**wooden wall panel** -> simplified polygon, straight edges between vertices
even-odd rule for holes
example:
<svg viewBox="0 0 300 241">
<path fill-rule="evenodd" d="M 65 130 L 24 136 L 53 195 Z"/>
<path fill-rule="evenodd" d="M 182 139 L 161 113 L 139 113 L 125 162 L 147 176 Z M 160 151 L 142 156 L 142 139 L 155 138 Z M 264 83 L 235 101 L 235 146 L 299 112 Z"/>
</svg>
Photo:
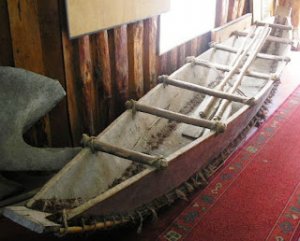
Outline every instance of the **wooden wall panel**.
<svg viewBox="0 0 300 241">
<path fill-rule="evenodd" d="M 43 58 L 43 53 L 39 20 L 37 0 L 27 1 L 10 0 L 8 2 L 8 9 L 11 33 L 14 62 L 15 66 L 22 68 L 41 74 L 45 74 Z M 27 141 L 35 145 L 44 146 L 51 145 L 51 132 L 49 120 L 49 116 L 44 117 L 46 118 L 41 119 L 27 136 Z M 30 33 L 27 32 L 30 28 Z"/>
<path fill-rule="evenodd" d="M 44 70 L 44 74 L 47 76 L 58 80 L 63 87 L 66 88 L 64 68 L 63 53 L 61 37 L 60 17 L 58 0 L 49 0 L 47 1 L 38 1 L 38 12 L 42 47 Z M 71 135 L 63 135 L 59 134 L 70 130 L 69 121 L 67 111 L 67 98 L 64 98 L 49 114 L 50 121 L 51 135 L 50 139 L 54 146 L 60 147 L 72 145 Z M 53 18 L 53 16 L 57 16 L 57 18 Z"/>
<path fill-rule="evenodd" d="M 113 114 L 114 110 L 113 103 L 113 88 L 111 74 L 110 52 L 109 48 L 108 35 L 107 31 L 103 31 L 93 35 L 92 38 L 92 47 L 93 63 L 95 83 L 97 91 L 96 95 L 97 111 L 96 115 L 97 119 L 96 123 L 98 123 L 96 130 L 100 131 L 104 129 L 113 119 Z"/>
<path fill-rule="evenodd" d="M 10 26 L 8 14 L 7 4 L 7 0 L 0 0 L 0 31 L 1 29 L 0 36 L 0 66 L 13 66 L 14 64 L 12 48 L 11 35 L 10 30 Z"/>
<path fill-rule="evenodd" d="M 128 30 L 128 49 L 129 71 L 129 96 L 134 99 L 138 99 L 143 96 L 144 92 L 144 87 L 143 64 L 143 46 L 144 36 L 143 32 L 144 30 L 142 21 L 140 21 L 135 23 L 129 24 L 127 28 Z"/>
<path fill-rule="evenodd" d="M 124 102 L 128 99 L 129 95 L 129 73 L 128 52 L 127 27 L 128 26 L 124 25 L 117 28 L 113 29 L 109 31 L 109 43 L 110 53 L 111 69 L 113 84 L 113 90 L 114 112 L 114 118 L 121 114 L 124 109 Z"/>
<path fill-rule="evenodd" d="M 229 0 L 218 0 L 216 3 L 216 14 L 215 27 L 218 27 L 226 23 L 227 23 L 228 18 Z"/>
<path fill-rule="evenodd" d="M 157 56 L 158 50 L 158 17 L 154 17 L 144 21 L 144 42 L 143 46 L 144 64 L 143 73 L 144 71 L 144 89 L 145 93 L 147 92 L 156 85 L 157 81 L 157 64 L 158 60 Z"/>
<path fill-rule="evenodd" d="M 43 146 L 49 145 L 56 146 L 64 146 L 79 145 L 82 133 L 86 132 L 91 135 L 96 135 L 124 111 L 124 102 L 130 98 L 138 99 L 156 85 L 158 76 L 162 74 L 170 74 L 185 63 L 185 58 L 190 55 L 198 55 L 207 49 L 210 38 L 208 33 L 198 37 L 158 57 L 157 49 L 159 30 L 159 17 L 154 17 L 90 35 L 86 35 L 71 41 L 68 36 L 64 1 L 54 0 L 44 1 L 10 0 L 6 7 L 6 1 L 0 0 L 1 21 L 0 26 L 6 26 L 6 33 L 5 38 L 1 35 L 0 41 L 6 44 L 7 56 L 7 63 L 3 62 L 0 56 L 0 65 L 10 64 L 27 69 L 59 80 L 67 94 L 66 98 L 47 116 L 39 122 L 29 135 L 31 144 Z"/>
</svg>

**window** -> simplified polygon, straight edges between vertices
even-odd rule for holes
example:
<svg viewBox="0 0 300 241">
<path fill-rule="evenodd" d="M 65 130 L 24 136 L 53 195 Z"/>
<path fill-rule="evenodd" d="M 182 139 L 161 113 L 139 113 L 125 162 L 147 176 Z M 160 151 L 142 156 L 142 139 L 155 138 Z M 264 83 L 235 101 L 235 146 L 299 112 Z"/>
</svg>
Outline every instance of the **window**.
<svg viewBox="0 0 300 241">
<path fill-rule="evenodd" d="M 216 0 L 171 0 L 171 8 L 169 12 L 161 15 L 160 22 L 160 45 L 159 43 L 160 54 L 164 53 L 179 45 L 196 37 L 214 28 L 215 23 L 216 5 Z"/>
</svg>

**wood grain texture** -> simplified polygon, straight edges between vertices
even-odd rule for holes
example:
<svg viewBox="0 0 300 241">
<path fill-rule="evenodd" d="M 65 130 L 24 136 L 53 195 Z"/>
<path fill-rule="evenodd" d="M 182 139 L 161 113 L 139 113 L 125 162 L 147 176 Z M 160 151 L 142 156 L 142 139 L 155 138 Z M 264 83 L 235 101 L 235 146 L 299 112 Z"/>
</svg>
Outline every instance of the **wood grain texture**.
<svg viewBox="0 0 300 241">
<path fill-rule="evenodd" d="M 130 98 L 136 99 L 141 98 L 144 92 L 143 59 L 143 22 L 142 21 L 131 24 L 128 25 L 128 47 L 129 69 L 129 92 Z"/>
<path fill-rule="evenodd" d="M 216 12 L 215 27 L 218 27 L 226 23 L 227 23 L 228 15 L 229 4 L 229 0 L 220 0 L 216 2 Z"/>
<path fill-rule="evenodd" d="M 180 66 L 180 67 L 184 65 L 185 64 L 186 56 L 186 47 L 184 44 L 178 47 L 178 66 Z"/>
<path fill-rule="evenodd" d="M 145 93 L 151 89 L 156 85 L 157 81 L 157 65 L 158 59 L 157 55 L 158 51 L 157 44 L 158 46 L 158 17 L 154 17 L 144 21 L 144 39 L 143 48 L 144 64 L 143 68 L 144 76 L 144 89 Z"/>
<path fill-rule="evenodd" d="M 64 68 L 63 55 L 62 43 L 60 26 L 59 5 L 58 0 L 49 0 L 47 1 L 38 1 L 39 22 L 40 26 L 41 39 L 43 59 L 45 75 L 54 79 L 57 79 L 64 88 L 66 88 Z M 67 108 L 67 100 L 65 97 L 49 114 L 49 118 L 51 130 L 51 138 L 52 146 L 59 147 L 70 146 L 72 143 L 71 138 L 68 132 L 70 128 L 69 124 Z M 68 134 L 63 135 L 60 133 L 68 133 Z M 57 18 L 53 18 L 53 16 L 58 16 Z"/>
<path fill-rule="evenodd" d="M 178 67 L 178 51 L 176 47 L 175 49 L 171 50 L 167 53 L 167 74 L 170 74 L 175 71 Z"/>
<path fill-rule="evenodd" d="M 231 21 L 237 18 L 238 14 L 238 12 L 239 4 L 240 0 L 229 0 L 228 16 L 227 22 Z"/>
<path fill-rule="evenodd" d="M 92 60 L 90 48 L 90 37 L 86 35 L 86 36 L 82 37 L 78 39 L 79 55 L 79 80 L 82 87 L 83 100 L 84 104 L 84 124 L 85 130 L 91 135 L 95 135 L 95 112 L 96 114 L 95 105 L 95 89 L 93 76 L 92 65 Z"/>
<path fill-rule="evenodd" d="M 1 31 L 0 36 L 0 66 L 14 66 L 13 53 L 11 39 L 10 25 L 9 22 L 7 5 L 7 1 L 5 0 L 0 0 L 0 27 Z"/>
<path fill-rule="evenodd" d="M 240 0 L 239 3 L 238 7 L 237 16 L 236 16 L 237 18 L 242 16 L 245 12 L 246 2 L 246 0 Z"/>
<path fill-rule="evenodd" d="M 110 54 L 108 39 L 108 35 L 107 31 L 102 31 L 92 36 L 92 43 L 91 50 L 93 58 L 93 67 L 95 82 L 96 100 L 96 130 L 100 131 L 104 129 L 113 119 L 113 112 L 114 110 L 112 98 L 113 100 L 113 87 L 111 75 L 111 69 Z"/>
<path fill-rule="evenodd" d="M 8 6 L 9 17 L 11 33 L 14 59 L 15 66 L 18 67 L 41 74 L 45 74 L 40 27 L 39 23 L 38 8 L 37 0 L 30 1 L 22 0 L 12 0 L 7 2 Z M 51 132 L 49 120 L 49 116 L 44 116 L 29 132 L 27 139 L 31 144 L 42 146 L 51 145 Z M 27 31 L 30 25 L 30 32 Z"/>
<path fill-rule="evenodd" d="M 68 36 L 67 29 L 67 25 L 64 18 L 65 12 L 65 8 L 64 3 L 65 2 L 61 1 L 59 6 L 60 8 L 62 41 L 65 78 L 67 97 L 68 110 L 68 114 L 70 129 L 70 133 L 66 132 L 62 133 L 65 135 L 70 135 L 72 140 L 73 145 L 78 146 L 80 142 L 83 131 L 83 109 L 81 103 L 82 96 L 80 87 L 77 80 L 78 74 L 77 75 L 78 65 L 78 41 L 76 40 L 71 41 Z"/>
<path fill-rule="evenodd" d="M 113 84 L 113 90 L 114 108 L 115 108 L 114 115 L 114 119 L 123 112 L 124 108 L 124 104 L 127 99 L 128 101 L 129 91 L 129 71 L 128 54 L 127 26 L 123 25 L 108 32 L 110 53 L 111 69 Z"/>
</svg>

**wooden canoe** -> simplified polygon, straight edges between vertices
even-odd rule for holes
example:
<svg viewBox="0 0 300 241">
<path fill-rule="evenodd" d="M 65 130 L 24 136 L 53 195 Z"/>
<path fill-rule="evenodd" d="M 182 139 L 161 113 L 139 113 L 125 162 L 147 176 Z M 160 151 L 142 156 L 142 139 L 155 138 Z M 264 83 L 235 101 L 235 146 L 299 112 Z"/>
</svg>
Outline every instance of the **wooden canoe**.
<svg viewBox="0 0 300 241">
<path fill-rule="evenodd" d="M 53 232 L 63 234 L 90 231 L 132 222 L 141 222 L 146 216 L 155 215 L 156 210 L 178 198 L 183 198 L 194 189 L 207 183 L 207 178 L 219 167 L 218 155 L 228 153 L 232 144 L 249 125 L 254 124 L 253 120 L 268 98 L 277 84 L 282 70 L 289 60 L 291 26 L 286 16 L 274 16 L 275 23 L 258 23 L 246 31 L 236 32 L 250 25 L 251 16 L 247 15 L 212 32 L 214 41 L 223 41 L 224 36 L 228 35 L 228 39 L 221 43 L 213 43 L 208 51 L 197 57 L 188 58 L 188 63 L 169 76 L 162 76 L 158 85 L 138 101 L 129 101 L 126 105 L 128 109 L 105 130 L 96 137 L 84 136 L 83 141 L 85 148 L 47 183 L 33 198 L 23 205 L 7 207 L 3 212 L 6 217 L 38 233 Z"/>
</svg>

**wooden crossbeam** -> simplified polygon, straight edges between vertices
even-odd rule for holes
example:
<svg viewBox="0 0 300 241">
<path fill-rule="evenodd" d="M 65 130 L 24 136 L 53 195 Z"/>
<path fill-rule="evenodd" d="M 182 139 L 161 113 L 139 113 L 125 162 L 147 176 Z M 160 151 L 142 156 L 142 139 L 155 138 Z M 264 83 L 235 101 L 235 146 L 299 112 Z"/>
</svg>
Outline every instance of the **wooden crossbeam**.
<svg viewBox="0 0 300 241">
<path fill-rule="evenodd" d="M 199 85 L 184 81 L 171 78 L 165 75 L 159 77 L 159 82 L 164 84 L 165 85 L 170 85 L 184 89 L 185 89 L 200 93 L 205 94 L 219 98 L 225 99 L 236 102 L 246 104 L 251 106 L 255 104 L 254 98 L 248 98 L 241 96 L 230 94 L 220 91 L 205 87 Z"/>
<path fill-rule="evenodd" d="M 84 146 L 84 147 L 88 147 L 93 151 L 91 152 L 99 151 L 107 153 L 135 162 L 148 165 L 157 168 L 164 168 L 168 166 L 167 162 L 164 158 L 156 156 L 153 156 L 132 150 L 124 148 L 119 147 L 111 144 L 105 143 L 96 139 L 95 137 L 89 137 L 88 135 L 84 134 L 83 133 L 82 142 Z"/>
<path fill-rule="evenodd" d="M 193 57 L 188 57 L 186 61 L 194 64 L 203 66 L 209 68 L 214 68 L 218 70 L 228 72 L 232 70 L 232 67 L 225 65 L 213 63 L 205 60 L 200 59 Z M 275 74 L 267 74 L 254 71 L 246 71 L 246 76 L 262 79 L 271 80 L 277 81 L 279 78 L 280 77 Z M 235 74 L 239 74 L 240 73 L 240 69 L 235 70 Z"/>
<path fill-rule="evenodd" d="M 133 100 L 129 100 L 131 101 L 127 101 L 125 105 L 127 109 L 132 109 L 133 113 L 133 114 L 137 111 L 141 112 L 146 113 L 160 117 L 174 121 L 180 122 L 209 129 L 214 131 L 218 133 L 220 133 L 224 132 L 226 128 L 225 124 L 218 121 L 213 121 L 207 120 L 200 118 L 194 118 L 178 113 L 160 108 L 150 106 L 142 104 L 139 103 Z"/>
<path fill-rule="evenodd" d="M 277 43 L 286 44 L 293 45 L 294 42 L 291 40 L 286 38 L 282 38 L 273 36 L 269 36 L 267 39 L 267 41 L 275 42 Z M 246 37 L 248 33 L 246 32 L 240 31 L 236 31 L 232 33 L 238 36 Z"/>
<path fill-rule="evenodd" d="M 278 24 L 263 22 L 257 21 L 254 23 L 258 26 L 263 26 L 268 25 L 268 27 L 281 29 L 282 30 L 293 30 L 293 26 L 287 25 Z"/>
<path fill-rule="evenodd" d="M 258 53 L 257 55 L 257 59 L 258 58 L 269 60 L 282 61 L 289 62 L 291 61 L 290 57 L 286 56 L 281 56 L 266 54 L 262 53 Z M 238 49 L 232 47 L 217 43 L 212 43 L 211 42 L 210 47 L 214 48 L 218 50 L 221 50 L 226 51 L 232 53 L 237 53 L 238 51 Z M 249 55 L 248 53 L 247 55 Z"/>
</svg>

